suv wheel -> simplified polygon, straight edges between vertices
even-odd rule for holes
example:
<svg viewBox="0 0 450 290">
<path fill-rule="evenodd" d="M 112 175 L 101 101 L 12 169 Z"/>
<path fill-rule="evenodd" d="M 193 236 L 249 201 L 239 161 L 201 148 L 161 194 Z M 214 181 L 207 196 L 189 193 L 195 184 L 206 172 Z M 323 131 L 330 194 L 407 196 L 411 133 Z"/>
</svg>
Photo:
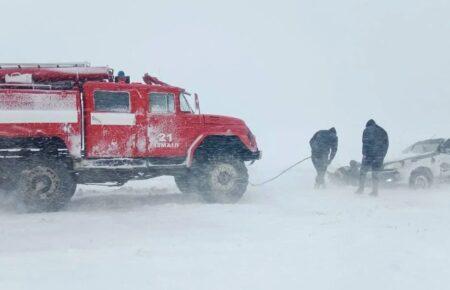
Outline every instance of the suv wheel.
<svg viewBox="0 0 450 290">
<path fill-rule="evenodd" d="M 68 203 L 75 192 L 76 188 L 76 183 L 66 166 L 63 162 L 56 160 L 49 160 L 40 159 L 32 161 L 21 170 L 18 185 L 17 192 L 19 200 L 19 205 L 23 206 L 26 210 L 31 212 L 54 211 L 60 210 Z"/>
<path fill-rule="evenodd" d="M 248 182 L 248 174 L 244 162 L 231 157 L 218 157 L 209 161 L 203 166 L 199 180 L 200 184 L 200 193 L 205 200 L 209 202 L 220 203 L 234 203 L 240 200 L 247 188 Z"/>
<path fill-rule="evenodd" d="M 433 179 L 431 173 L 428 169 L 422 168 L 420 168 L 415 170 L 411 173 L 410 180 L 410 187 L 417 190 L 418 189 L 426 189 L 431 187 Z"/>
</svg>

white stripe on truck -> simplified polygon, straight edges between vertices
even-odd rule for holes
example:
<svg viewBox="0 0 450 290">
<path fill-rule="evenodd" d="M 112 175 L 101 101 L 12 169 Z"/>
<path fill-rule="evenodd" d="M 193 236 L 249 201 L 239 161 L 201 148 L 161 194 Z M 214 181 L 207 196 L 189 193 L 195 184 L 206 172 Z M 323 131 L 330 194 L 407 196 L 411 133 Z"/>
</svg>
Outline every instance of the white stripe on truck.
<svg viewBox="0 0 450 290">
<path fill-rule="evenodd" d="M 93 112 L 95 113 L 91 113 L 91 125 L 119 125 L 130 126 L 135 125 L 136 121 L 135 119 L 135 115 L 130 113 L 115 113 L 97 112 Z"/>
<path fill-rule="evenodd" d="M 64 110 L 66 111 L 60 111 L 34 110 L 0 110 L 0 124 L 12 124 L 35 123 L 77 123 L 78 119 L 78 115 L 76 110 L 72 111 Z"/>
<path fill-rule="evenodd" d="M 78 115 L 76 103 L 76 94 L 70 93 L 63 93 L 65 94 L 51 92 L 41 93 L 5 92 L 0 92 L 0 123 L 7 124 L 41 123 L 78 123 Z"/>
</svg>

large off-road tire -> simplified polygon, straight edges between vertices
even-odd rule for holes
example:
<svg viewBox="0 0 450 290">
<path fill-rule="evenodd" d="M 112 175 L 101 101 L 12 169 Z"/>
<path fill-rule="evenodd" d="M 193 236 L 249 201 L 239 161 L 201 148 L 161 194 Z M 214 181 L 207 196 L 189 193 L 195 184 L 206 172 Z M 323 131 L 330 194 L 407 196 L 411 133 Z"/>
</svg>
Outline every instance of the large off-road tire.
<svg viewBox="0 0 450 290">
<path fill-rule="evenodd" d="M 174 176 L 174 179 L 177 186 L 180 191 L 184 194 L 190 194 L 197 193 L 199 190 L 199 184 L 198 177 L 191 171 L 190 171 L 183 174 L 182 174 Z"/>
<path fill-rule="evenodd" d="M 410 188 L 417 190 L 421 190 L 430 188 L 433 183 L 433 177 L 431 171 L 426 168 L 418 168 L 411 173 L 410 180 L 409 182 Z"/>
<path fill-rule="evenodd" d="M 2 166 L 0 166 L 0 197 L 2 198 L 11 196 L 15 191 L 17 187 L 18 179 L 19 181 L 18 174 L 18 166 L 15 164 L 7 164 L 9 165 L 2 164 Z"/>
<path fill-rule="evenodd" d="M 0 191 L 4 193 L 9 193 L 12 191 L 16 188 L 17 181 L 18 180 L 13 178 L 8 176 L 9 177 L 4 178 L 0 178 Z"/>
<path fill-rule="evenodd" d="M 199 178 L 200 191 L 199 193 L 205 201 L 215 203 L 235 203 L 241 199 L 247 188 L 248 184 L 248 174 L 247 169 L 243 161 L 230 157 L 215 157 L 202 164 L 198 171 L 200 175 Z"/>
<path fill-rule="evenodd" d="M 58 160 L 39 158 L 26 163 L 20 171 L 17 187 L 17 191 L 18 205 L 29 212 L 58 211 L 64 207 L 69 202 L 76 190 L 76 183 L 72 175 L 64 162 Z"/>
</svg>

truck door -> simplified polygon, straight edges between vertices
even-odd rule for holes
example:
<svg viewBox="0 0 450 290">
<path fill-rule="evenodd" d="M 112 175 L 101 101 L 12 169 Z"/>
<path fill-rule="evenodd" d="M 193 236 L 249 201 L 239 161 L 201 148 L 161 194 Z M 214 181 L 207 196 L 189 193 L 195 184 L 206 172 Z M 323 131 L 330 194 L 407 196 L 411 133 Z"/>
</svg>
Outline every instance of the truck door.
<svg viewBox="0 0 450 290">
<path fill-rule="evenodd" d="M 154 88 L 147 94 L 148 100 L 147 135 L 148 138 L 147 157 L 174 157 L 178 160 L 184 161 L 187 154 L 187 150 L 197 137 L 201 128 L 202 120 L 201 116 L 194 113 L 187 103 L 181 101 L 186 101 L 182 95 L 177 91 L 171 91 L 158 88 Z"/>
<path fill-rule="evenodd" d="M 144 121 L 137 117 L 139 109 L 137 104 L 139 100 L 139 94 L 135 89 L 111 88 L 93 88 L 85 90 L 86 95 L 85 100 L 85 142 L 86 146 L 85 150 L 87 158 L 134 157 L 139 154 L 136 148 L 139 131 L 140 122 Z"/>
<path fill-rule="evenodd" d="M 180 156 L 180 148 L 182 141 L 180 138 L 181 136 L 179 129 L 177 125 L 175 103 L 175 94 L 170 92 L 158 92 L 152 91 L 148 93 L 149 110 L 148 115 L 148 125 L 147 129 L 148 143 L 148 153 L 149 157 L 175 157 Z"/>
<path fill-rule="evenodd" d="M 183 137 L 185 141 L 181 149 L 187 154 L 188 149 L 197 138 L 201 138 L 203 137 L 202 133 L 204 133 L 203 120 L 202 116 L 198 114 L 195 114 L 194 110 L 188 100 L 189 99 L 193 101 L 191 96 L 185 93 L 180 93 L 178 100 L 179 104 L 179 111 L 177 121 L 179 124 L 180 129 L 183 133 Z"/>
</svg>

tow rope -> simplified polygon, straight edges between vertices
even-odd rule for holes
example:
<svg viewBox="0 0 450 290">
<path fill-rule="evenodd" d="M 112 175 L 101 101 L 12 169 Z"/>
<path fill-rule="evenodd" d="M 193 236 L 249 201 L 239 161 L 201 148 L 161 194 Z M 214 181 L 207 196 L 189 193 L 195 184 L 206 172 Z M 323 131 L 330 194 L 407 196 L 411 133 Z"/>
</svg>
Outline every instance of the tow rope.
<svg viewBox="0 0 450 290">
<path fill-rule="evenodd" d="M 275 180 L 284 174 L 300 164 L 311 158 L 311 156 L 309 156 L 297 162 L 285 169 L 277 175 L 263 182 L 259 183 L 253 183 L 249 182 L 250 185 L 255 187 L 264 185 L 271 182 Z"/>
</svg>

